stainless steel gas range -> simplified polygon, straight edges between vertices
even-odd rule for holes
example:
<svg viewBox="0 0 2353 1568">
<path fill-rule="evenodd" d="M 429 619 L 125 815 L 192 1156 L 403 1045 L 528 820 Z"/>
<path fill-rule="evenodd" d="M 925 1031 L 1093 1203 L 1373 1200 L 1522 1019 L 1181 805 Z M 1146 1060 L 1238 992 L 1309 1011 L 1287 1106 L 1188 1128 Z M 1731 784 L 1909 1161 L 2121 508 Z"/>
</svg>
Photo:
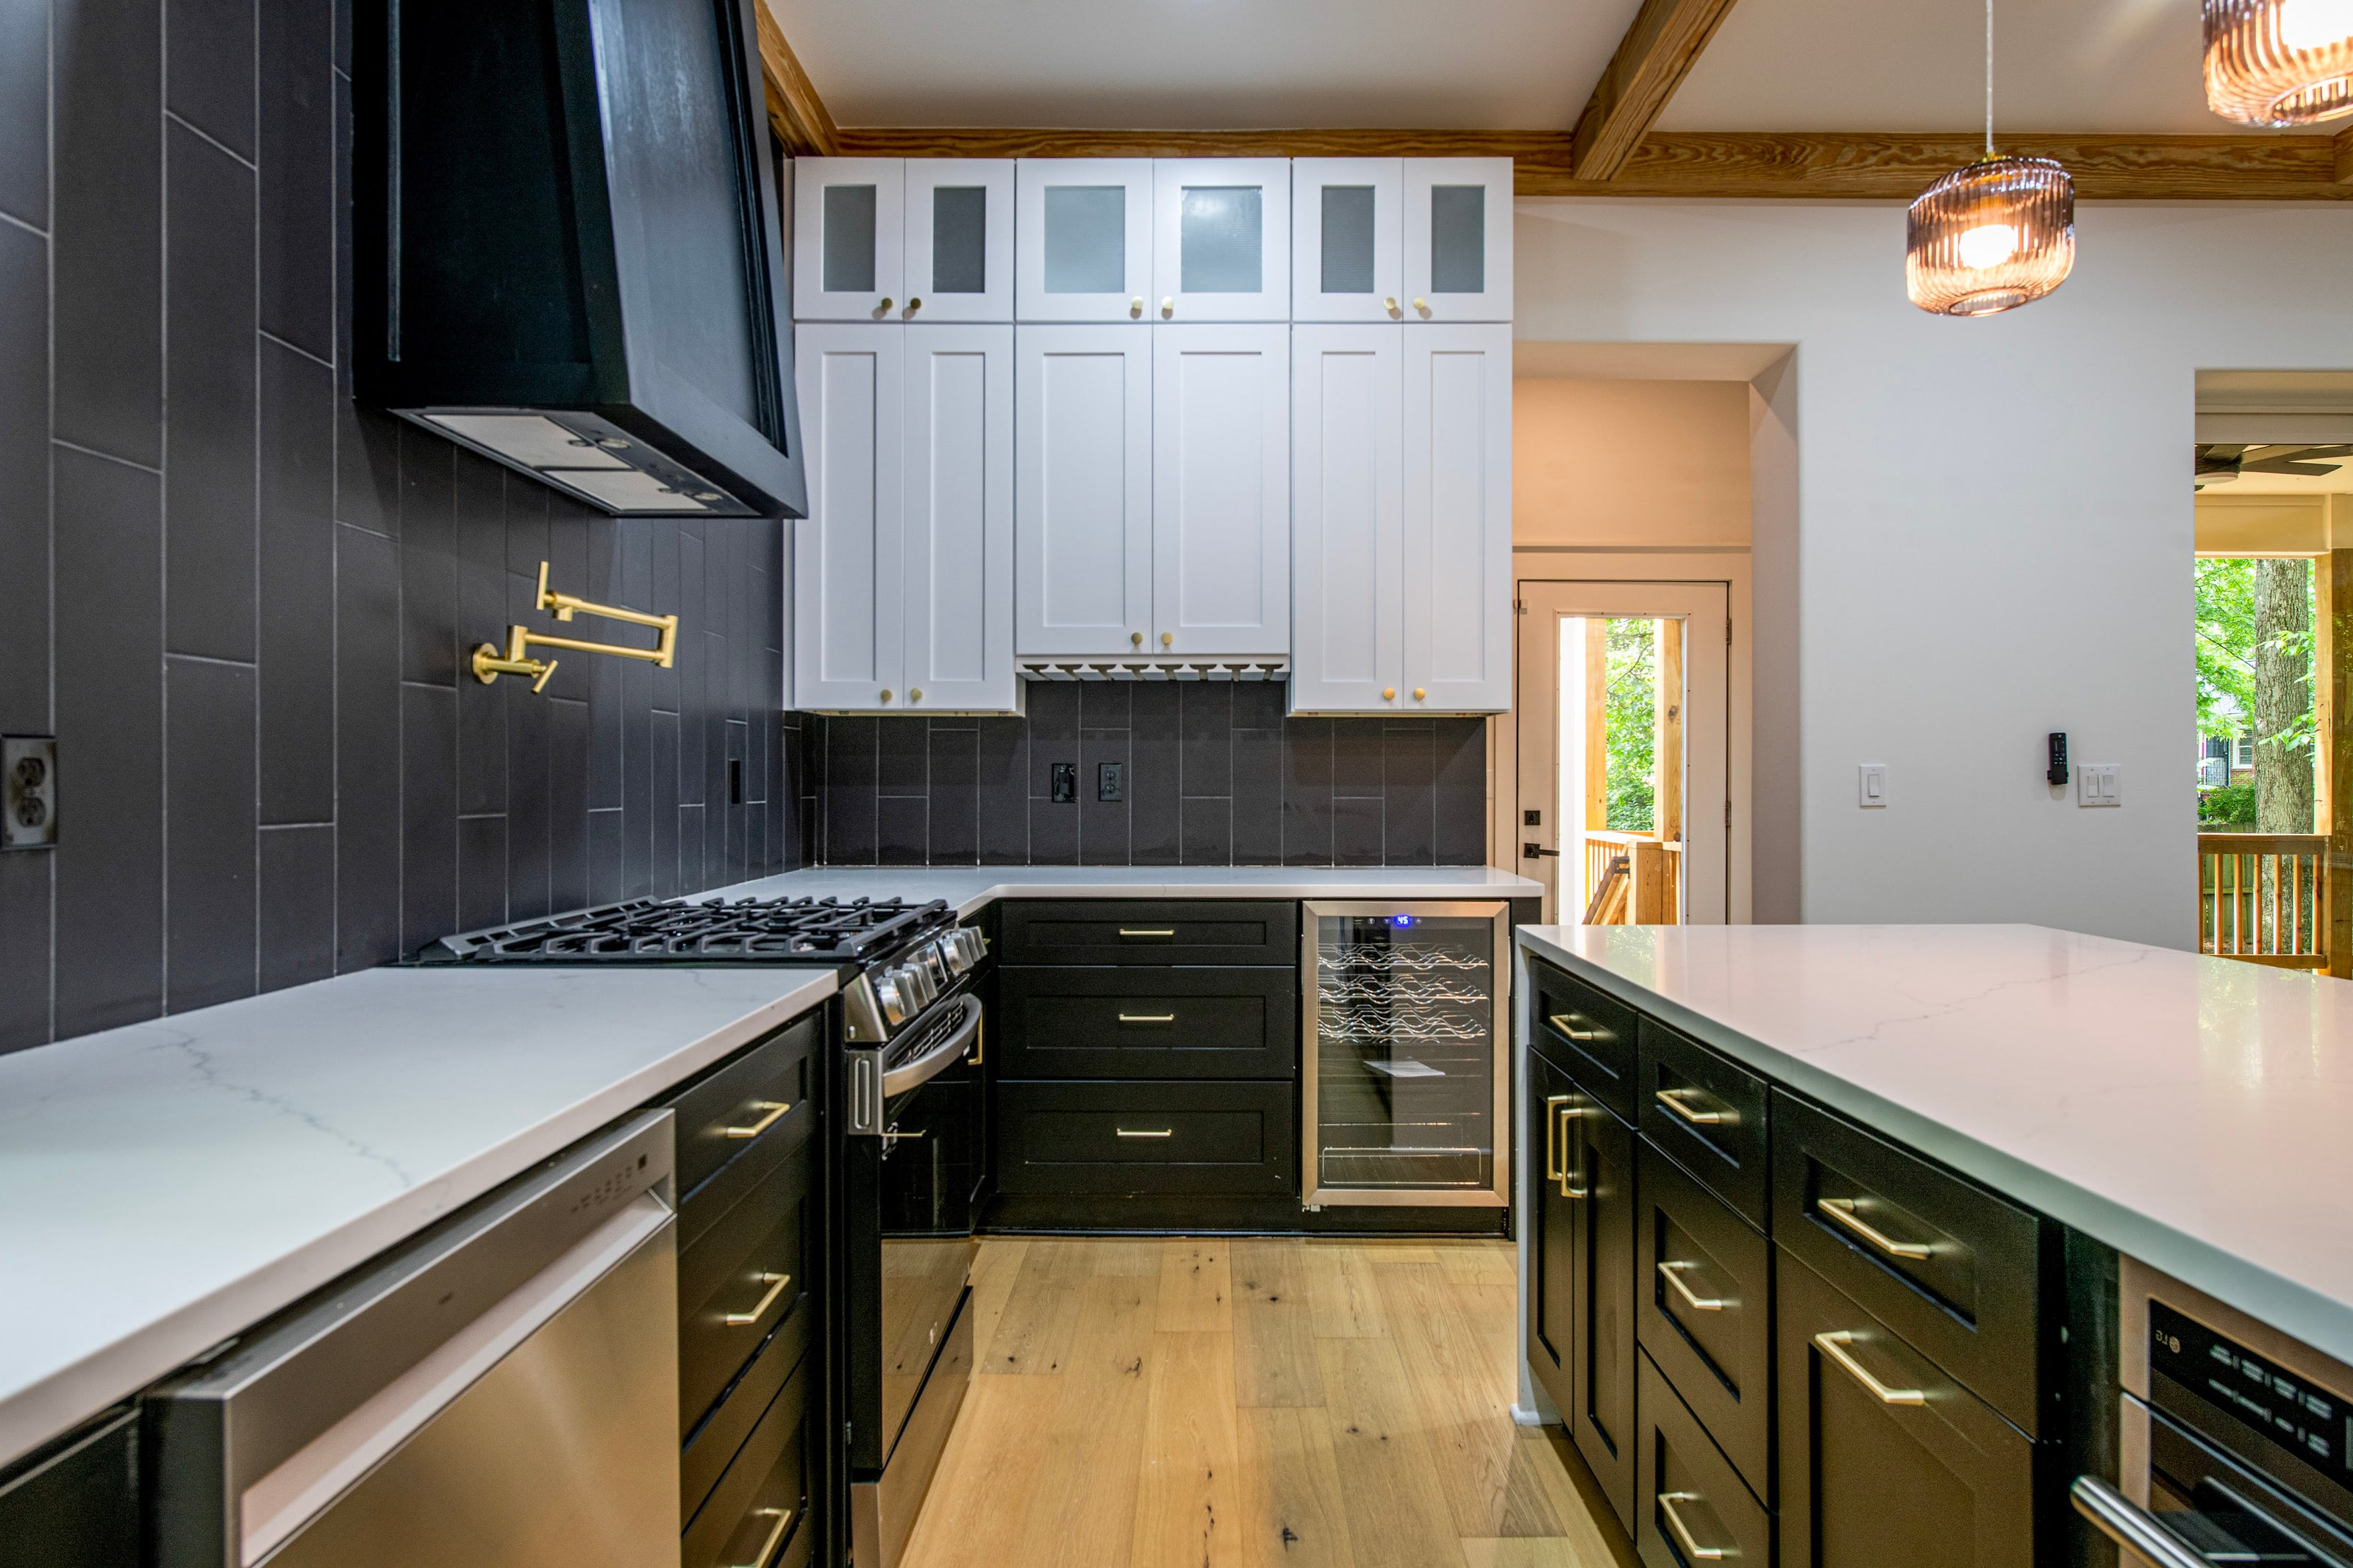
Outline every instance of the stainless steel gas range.
<svg viewBox="0 0 2353 1568">
<path fill-rule="evenodd" d="M 641 900 L 445 938 L 417 958 L 426 964 L 617 964 L 835 966 L 840 974 L 825 1100 L 827 1329 L 836 1373 L 828 1405 L 839 1419 L 829 1491 L 848 1527 L 828 1532 L 855 1568 L 895 1568 L 975 1369 L 970 1290 L 976 1187 L 983 1175 L 981 984 L 989 963 L 986 938 L 941 900 L 772 899 L 704 902 Z"/>
</svg>

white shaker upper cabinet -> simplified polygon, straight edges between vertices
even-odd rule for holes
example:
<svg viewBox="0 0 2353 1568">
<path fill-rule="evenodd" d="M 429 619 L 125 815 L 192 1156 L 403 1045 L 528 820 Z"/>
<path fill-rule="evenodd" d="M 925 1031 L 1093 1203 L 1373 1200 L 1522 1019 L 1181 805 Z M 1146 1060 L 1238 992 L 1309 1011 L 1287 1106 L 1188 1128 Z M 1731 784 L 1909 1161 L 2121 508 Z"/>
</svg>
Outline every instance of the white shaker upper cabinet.
<svg viewBox="0 0 2353 1568">
<path fill-rule="evenodd" d="M 910 325 L 904 331 L 902 548 L 904 563 L 905 702 L 908 710 L 1015 711 L 1018 684 L 1013 666 L 1013 327 L 1007 325 Z"/>
<path fill-rule="evenodd" d="M 1404 321 L 1407 293 L 1402 281 L 1402 217 L 1404 163 L 1401 159 L 1295 159 L 1293 164 L 1293 249 L 1292 315 L 1295 321 L 1377 322 Z"/>
<path fill-rule="evenodd" d="M 928 322 L 1010 322 L 1013 319 L 1015 164 L 1003 159 L 910 159 L 904 163 L 904 300 L 898 313 L 911 324 Z"/>
<path fill-rule="evenodd" d="M 1503 158 L 1410 159 L 1404 161 L 1403 266 L 1407 321 L 1510 321 L 1513 311 L 1513 162 Z"/>
<path fill-rule="evenodd" d="M 1024 159 L 1018 161 L 1016 224 L 1017 319 L 1021 321 L 1077 322 L 1145 321 L 1152 279 L 1153 163 L 1146 159 Z"/>
<path fill-rule="evenodd" d="M 1134 655 L 1144 650 L 1152 606 L 1152 342 L 1155 328 L 1138 325 L 1020 326 L 1016 330 L 1016 650 L 1026 656 Z"/>
<path fill-rule="evenodd" d="M 1158 159 L 1155 163 L 1154 292 L 1147 313 L 1155 322 L 1285 321 L 1291 307 L 1291 163 L 1282 159 Z"/>
<path fill-rule="evenodd" d="M 907 294 L 903 282 L 903 163 L 897 159 L 804 157 L 794 161 L 794 314 L 797 321 L 893 321 Z"/>
<path fill-rule="evenodd" d="M 1404 660 L 1399 709 L 1459 712 L 1507 710 L 1512 699 L 1512 331 L 1507 323 L 1403 328 L 1403 450 Z"/>
<path fill-rule="evenodd" d="M 902 532 L 902 383 L 904 329 L 894 324 L 807 323 L 797 329 L 796 360 L 809 512 L 795 528 L 795 707 L 812 710 L 895 710 L 904 691 L 904 563 Z"/>
<path fill-rule="evenodd" d="M 1316 713 L 1398 711 L 1403 667 L 1402 327 L 1397 324 L 1296 326 L 1292 333 L 1293 440 L 1292 710 Z"/>
<path fill-rule="evenodd" d="M 1282 324 L 1203 325 L 1152 327 L 1154 375 L 1152 624 L 1145 651 L 1156 656 L 1282 656 L 1290 648 L 1290 333 Z"/>
</svg>

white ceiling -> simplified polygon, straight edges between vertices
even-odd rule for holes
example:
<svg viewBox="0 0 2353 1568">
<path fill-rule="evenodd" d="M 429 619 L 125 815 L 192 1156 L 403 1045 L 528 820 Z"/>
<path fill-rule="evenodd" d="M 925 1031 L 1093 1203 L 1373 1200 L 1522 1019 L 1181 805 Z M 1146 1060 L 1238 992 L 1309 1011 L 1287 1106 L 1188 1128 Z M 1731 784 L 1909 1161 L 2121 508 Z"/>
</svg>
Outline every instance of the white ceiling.
<svg viewBox="0 0 2353 1568">
<path fill-rule="evenodd" d="M 767 0 L 829 110 L 842 125 L 1205 129 L 1342 126 L 1567 129 L 1637 8 L 1638 0 L 1465 0 L 1438 7 L 1410 0 Z M 1968 131 L 1982 123 L 1983 9 L 1977 0 L 1740 0 L 1659 123 L 1662 129 L 1693 131 Z M 1997 0 L 1997 125 L 2022 131 L 2214 132 L 2236 129 L 2205 110 L 2200 75 L 2200 22 L 2196 0 Z"/>
</svg>

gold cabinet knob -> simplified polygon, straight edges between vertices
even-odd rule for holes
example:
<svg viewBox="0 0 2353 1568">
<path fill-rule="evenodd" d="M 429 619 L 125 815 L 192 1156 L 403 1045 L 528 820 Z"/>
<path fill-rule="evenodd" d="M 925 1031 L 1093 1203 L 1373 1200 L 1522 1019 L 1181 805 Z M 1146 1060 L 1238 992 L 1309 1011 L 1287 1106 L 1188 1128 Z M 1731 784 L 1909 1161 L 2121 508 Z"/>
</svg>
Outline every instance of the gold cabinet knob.
<svg viewBox="0 0 2353 1568">
<path fill-rule="evenodd" d="M 1412 693 L 1413 698 L 1418 701 L 1426 699 L 1426 692 L 1424 689 L 1415 688 Z M 920 692 L 915 695 L 920 696 Z"/>
<path fill-rule="evenodd" d="M 921 701 L 923 694 L 921 688 L 911 689 L 909 694 L 910 700 L 913 701 Z M 1416 695 L 1420 696 L 1419 690 Z"/>
<path fill-rule="evenodd" d="M 1385 688 L 1382 694 L 1385 700 L 1394 700 L 1397 694 L 1395 688 Z"/>
<path fill-rule="evenodd" d="M 880 700 L 884 703 L 892 701 L 893 693 L 890 689 L 882 689 L 880 693 Z"/>
<path fill-rule="evenodd" d="M 1173 316 L 1174 306 L 1175 302 L 1173 297 L 1164 297 L 1160 309 L 1164 318 Z"/>
<path fill-rule="evenodd" d="M 1132 317 L 1140 317 L 1143 311 L 1145 304 L 1144 299 L 1140 296 L 1130 299 L 1130 312 Z"/>
<path fill-rule="evenodd" d="M 890 297 L 886 296 L 881 298 L 878 308 L 880 311 L 886 312 L 893 307 L 893 300 Z"/>
<path fill-rule="evenodd" d="M 906 307 L 907 313 L 911 316 L 921 310 L 923 302 L 920 297 L 914 297 L 910 299 Z"/>
<path fill-rule="evenodd" d="M 1394 317 L 1400 313 L 1398 300 L 1394 297 L 1385 297 L 1383 303 L 1385 311 Z"/>
<path fill-rule="evenodd" d="M 1163 632 L 1160 638 L 1163 647 L 1173 646 L 1173 633 Z"/>
<path fill-rule="evenodd" d="M 1417 311 L 1426 316 L 1430 312 L 1425 298 L 1416 297 L 1411 301 L 1413 309 Z"/>
<path fill-rule="evenodd" d="M 1144 634 L 1140 631 L 1131 633 L 1131 646 L 1140 647 L 1144 641 Z"/>
</svg>

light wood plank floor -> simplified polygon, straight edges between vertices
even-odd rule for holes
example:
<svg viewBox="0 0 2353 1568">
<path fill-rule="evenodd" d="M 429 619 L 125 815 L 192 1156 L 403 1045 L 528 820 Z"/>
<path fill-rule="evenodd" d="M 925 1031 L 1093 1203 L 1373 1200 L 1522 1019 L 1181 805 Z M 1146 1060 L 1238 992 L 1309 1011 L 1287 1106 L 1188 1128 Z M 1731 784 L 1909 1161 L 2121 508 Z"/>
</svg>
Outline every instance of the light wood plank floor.
<svg viewBox="0 0 2353 1568">
<path fill-rule="evenodd" d="M 1515 1297 L 1513 1247 L 1496 1241 L 1404 1244 L 1295 1238 L 1170 1239 L 985 1239 L 974 1283 L 979 1371 L 911 1542 L 904 1568 L 1622 1568 L 1556 1450 L 1561 1438 L 1513 1424 Z"/>
</svg>

